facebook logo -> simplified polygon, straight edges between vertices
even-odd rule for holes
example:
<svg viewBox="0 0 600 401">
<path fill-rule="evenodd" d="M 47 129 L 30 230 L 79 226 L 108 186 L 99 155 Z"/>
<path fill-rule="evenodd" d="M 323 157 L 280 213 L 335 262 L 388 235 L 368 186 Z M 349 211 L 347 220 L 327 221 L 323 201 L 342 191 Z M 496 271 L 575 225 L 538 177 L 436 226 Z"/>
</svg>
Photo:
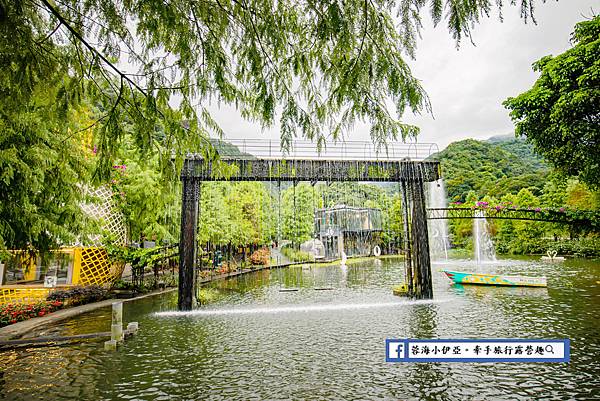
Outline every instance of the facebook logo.
<svg viewBox="0 0 600 401">
<path fill-rule="evenodd" d="M 405 354 L 406 345 L 404 340 L 386 339 L 386 362 L 396 362 L 404 360 Z"/>
</svg>

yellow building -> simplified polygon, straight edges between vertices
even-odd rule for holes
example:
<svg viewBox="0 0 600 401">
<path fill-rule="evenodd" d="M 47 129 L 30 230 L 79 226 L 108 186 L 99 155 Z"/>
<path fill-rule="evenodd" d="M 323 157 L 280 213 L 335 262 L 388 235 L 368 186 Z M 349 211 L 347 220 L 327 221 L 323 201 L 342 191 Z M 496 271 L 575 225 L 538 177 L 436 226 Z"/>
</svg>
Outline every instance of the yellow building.
<svg viewBox="0 0 600 401">
<path fill-rule="evenodd" d="M 105 249 L 98 247 L 70 247 L 51 252 L 43 258 L 38 255 L 31 255 L 22 251 L 11 252 L 11 256 L 0 262 L 0 304 L 18 302 L 25 302 L 43 299 L 54 289 L 80 285 L 102 285 L 111 283 L 120 278 L 124 267 L 123 263 L 110 263 Z"/>
</svg>

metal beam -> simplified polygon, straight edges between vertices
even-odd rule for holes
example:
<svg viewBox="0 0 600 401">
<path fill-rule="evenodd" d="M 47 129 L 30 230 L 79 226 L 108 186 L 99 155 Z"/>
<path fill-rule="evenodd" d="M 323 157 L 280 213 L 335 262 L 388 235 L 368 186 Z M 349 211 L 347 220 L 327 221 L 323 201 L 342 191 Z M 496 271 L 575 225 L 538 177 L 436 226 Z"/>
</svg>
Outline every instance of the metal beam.
<svg viewBox="0 0 600 401">
<path fill-rule="evenodd" d="M 181 175 L 183 177 L 191 177 L 206 181 L 347 181 L 386 182 L 415 181 L 415 176 L 410 172 L 417 168 L 422 175 L 422 180 L 428 182 L 434 181 L 440 178 L 440 171 L 439 162 L 433 161 L 407 161 L 363 160 L 281 159 L 258 158 L 252 159 L 223 159 L 215 161 L 206 160 L 198 156 L 190 156 L 185 160 Z"/>
</svg>

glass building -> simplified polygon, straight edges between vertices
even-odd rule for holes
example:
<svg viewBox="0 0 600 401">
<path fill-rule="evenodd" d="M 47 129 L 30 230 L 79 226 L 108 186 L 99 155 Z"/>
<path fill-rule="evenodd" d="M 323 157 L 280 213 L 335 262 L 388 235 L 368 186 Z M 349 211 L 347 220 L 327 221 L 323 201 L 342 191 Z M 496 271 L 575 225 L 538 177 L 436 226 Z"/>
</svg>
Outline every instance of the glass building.
<svg viewBox="0 0 600 401">
<path fill-rule="evenodd" d="M 344 205 L 338 205 L 331 208 L 315 210 L 315 237 L 321 240 L 325 247 L 325 259 L 340 259 L 342 251 L 348 256 L 363 256 L 373 254 L 373 249 L 379 242 L 382 229 L 381 209 L 353 207 Z"/>
</svg>

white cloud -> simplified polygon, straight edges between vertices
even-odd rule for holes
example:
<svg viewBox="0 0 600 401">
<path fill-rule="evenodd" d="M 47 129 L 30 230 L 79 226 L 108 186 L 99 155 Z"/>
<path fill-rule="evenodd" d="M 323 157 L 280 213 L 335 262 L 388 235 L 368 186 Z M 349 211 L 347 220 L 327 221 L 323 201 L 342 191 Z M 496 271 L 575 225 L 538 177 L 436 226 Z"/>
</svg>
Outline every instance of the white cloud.
<svg viewBox="0 0 600 401">
<path fill-rule="evenodd" d="M 499 22 L 496 13 L 483 21 L 473 29 L 474 47 L 468 40 L 463 42 L 458 50 L 446 27 L 442 23 L 436 28 L 427 20 L 418 45 L 416 59 L 409 62 L 414 75 L 420 79 L 431 100 L 434 117 L 426 114 L 420 116 L 406 115 L 404 121 L 422 127 L 418 142 L 435 142 L 442 148 L 453 141 L 468 138 L 486 138 L 493 135 L 510 133 L 514 129 L 508 113 L 501 104 L 507 97 L 515 96 L 531 87 L 537 76 L 530 68 L 533 62 L 548 54 L 558 54 L 570 47 L 569 38 L 575 24 L 592 14 L 592 6 L 598 13 L 598 0 L 563 0 L 556 2 L 548 0 L 545 4 L 539 4 L 535 13 L 538 24 L 524 23 L 519 17 L 517 7 L 505 7 L 503 23 Z M 233 107 L 212 105 L 211 110 L 229 138 L 264 138 L 279 139 L 277 127 L 262 132 L 260 125 L 243 120 Z M 348 140 L 369 140 L 368 126 L 358 123 L 355 129 L 346 136 Z"/>
</svg>

